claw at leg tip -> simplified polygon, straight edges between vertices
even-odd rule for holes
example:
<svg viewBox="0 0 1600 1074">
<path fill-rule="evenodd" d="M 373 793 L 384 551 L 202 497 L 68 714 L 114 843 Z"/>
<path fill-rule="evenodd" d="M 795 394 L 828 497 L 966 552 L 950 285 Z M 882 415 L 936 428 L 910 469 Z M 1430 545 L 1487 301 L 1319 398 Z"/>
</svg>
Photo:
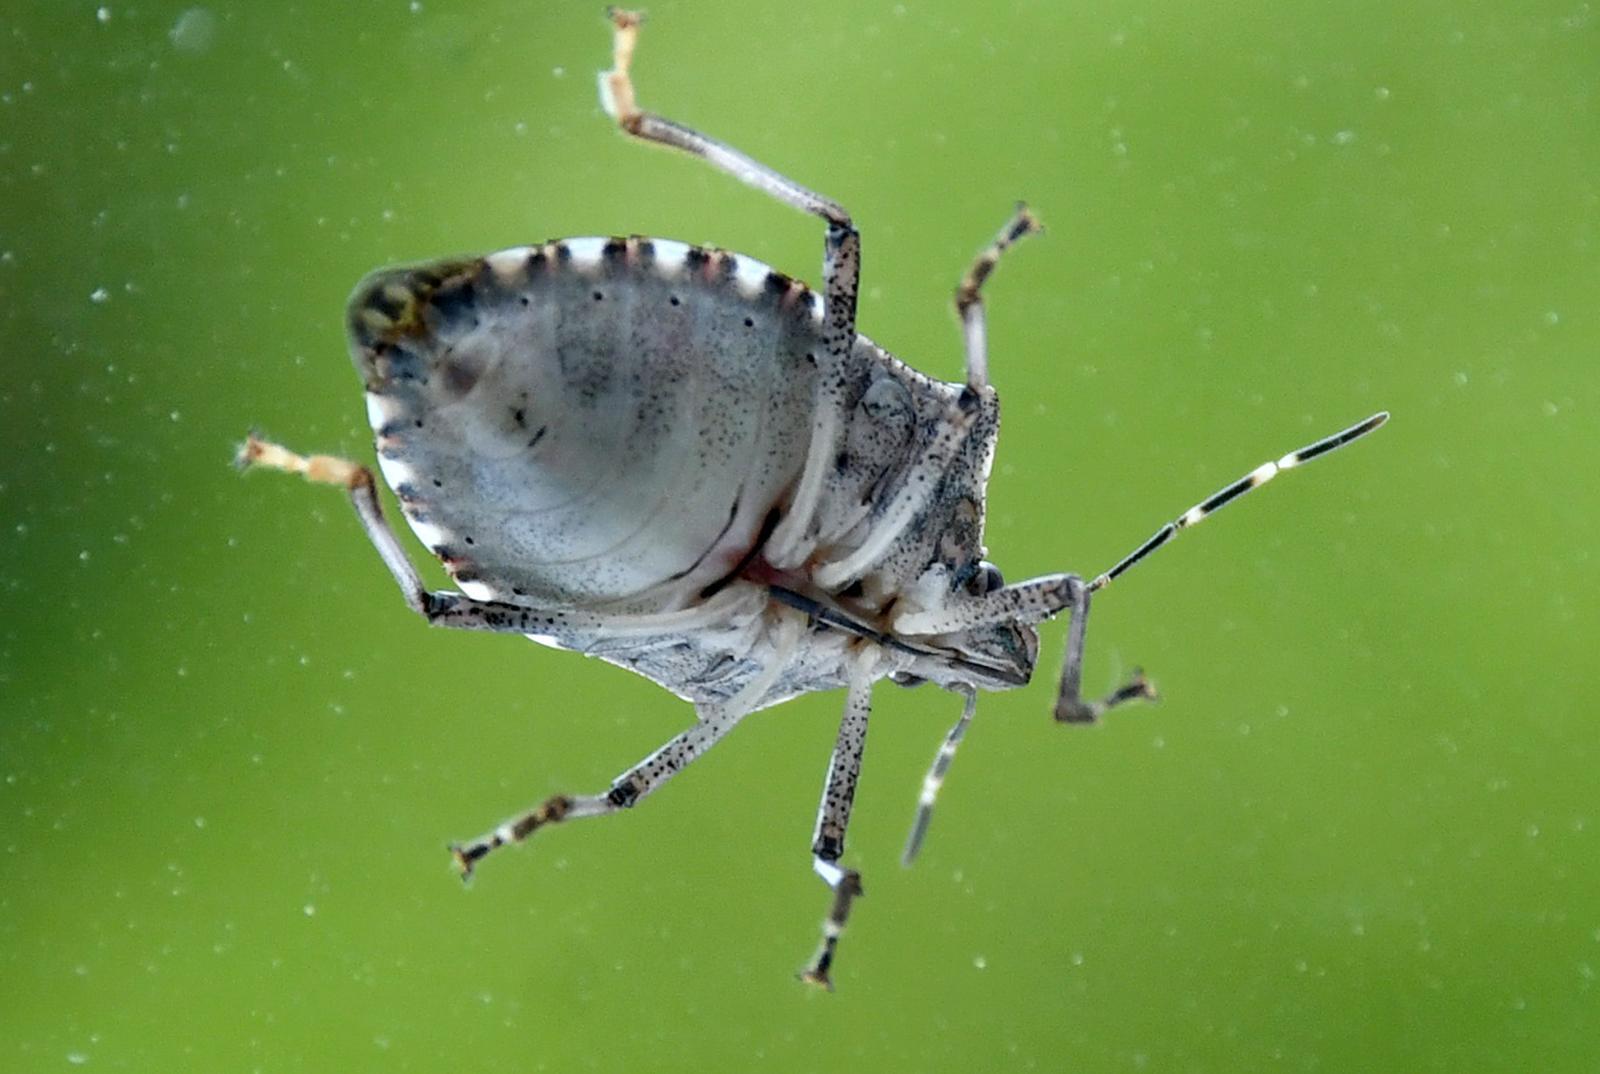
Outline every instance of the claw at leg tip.
<svg viewBox="0 0 1600 1074">
<path fill-rule="evenodd" d="M 262 442 L 255 430 L 250 430 L 245 439 L 238 447 L 233 458 L 233 466 L 242 471 L 247 470 L 260 458 Z"/>
<path fill-rule="evenodd" d="M 463 884 L 468 884 L 472 880 L 474 865 L 473 860 L 459 844 L 452 843 L 447 846 L 453 862 Z"/>
<path fill-rule="evenodd" d="M 826 971 L 813 968 L 809 968 L 796 974 L 797 979 L 830 993 L 834 992 L 834 984 Z"/>
</svg>

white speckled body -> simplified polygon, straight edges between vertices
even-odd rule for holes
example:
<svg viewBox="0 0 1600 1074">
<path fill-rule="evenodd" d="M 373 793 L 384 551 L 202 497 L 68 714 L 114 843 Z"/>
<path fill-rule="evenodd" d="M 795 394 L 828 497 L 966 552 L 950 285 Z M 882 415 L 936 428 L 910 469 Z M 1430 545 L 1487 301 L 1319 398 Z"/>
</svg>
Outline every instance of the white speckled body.
<svg viewBox="0 0 1600 1074">
<path fill-rule="evenodd" d="M 1156 696 L 1141 673 L 1101 698 L 1083 696 L 1082 671 L 1090 597 L 1175 537 L 1269 479 L 1367 435 L 1388 420 L 1386 411 L 1262 465 L 1176 516 L 1092 582 L 1064 572 L 1007 584 L 983 553 L 985 493 L 999 427 L 999 398 L 990 380 L 983 286 L 1005 252 L 1041 226 L 1024 204 L 971 263 L 952 296 L 964 343 L 964 383 L 951 385 L 916 373 L 856 331 L 862 238 L 847 209 L 726 144 L 639 106 L 629 73 L 642 17 L 613 7 L 612 68 L 599 76 L 601 106 L 628 137 L 679 151 L 823 224 L 821 294 L 750 258 L 667 240 L 580 238 L 377 272 L 360 283 L 348 307 L 351 352 L 363 381 L 381 469 L 414 533 L 445 566 L 461 592 L 430 590 L 383 513 L 373 472 L 348 458 L 304 454 L 250 435 L 239 462 L 345 487 L 362 528 L 412 611 L 434 626 L 523 634 L 537 642 L 597 657 L 639 673 L 694 703 L 694 722 L 593 794 L 556 793 L 451 851 L 464 878 L 496 849 L 523 842 L 543 826 L 630 809 L 712 748 L 749 713 L 810 691 L 847 688 L 811 841 L 812 867 L 833 893 L 818 951 L 801 978 L 830 988 L 837 947 L 862 879 L 843 859 L 876 681 L 930 682 L 966 697 L 926 776 L 903 859 L 908 864 L 923 843 L 936 795 L 983 692 L 1027 685 L 1037 664 L 1037 625 L 1065 612 L 1068 630 L 1053 718 L 1061 724 L 1088 724 L 1119 705 Z"/>
<path fill-rule="evenodd" d="M 570 239 L 468 259 L 380 271 L 363 282 L 350 303 L 352 351 L 366 386 L 381 468 L 414 531 L 470 597 L 529 608 L 665 617 L 718 603 L 714 626 L 652 633 L 567 630 L 529 636 L 629 667 L 696 703 L 726 700 L 771 663 L 772 581 L 882 629 L 932 567 L 949 593 L 968 580 L 982 557 L 983 492 L 998 426 L 998 402 L 990 388 L 978 400 L 976 418 L 919 518 L 866 576 L 834 593 L 818 586 L 805 566 L 776 575 L 761 559 L 762 543 L 783 517 L 807 457 L 823 303 L 809 288 L 750 259 L 661 239 Z M 963 388 L 924 377 L 858 335 L 844 444 L 817 508 L 815 564 L 847 556 L 871 528 L 885 497 L 919 456 Z M 756 706 L 844 684 L 846 633 L 811 631 Z M 1031 627 L 1006 626 L 995 641 L 1005 686 L 1026 682 L 1036 648 Z M 886 653 L 879 674 L 934 677 L 941 653 Z"/>
</svg>

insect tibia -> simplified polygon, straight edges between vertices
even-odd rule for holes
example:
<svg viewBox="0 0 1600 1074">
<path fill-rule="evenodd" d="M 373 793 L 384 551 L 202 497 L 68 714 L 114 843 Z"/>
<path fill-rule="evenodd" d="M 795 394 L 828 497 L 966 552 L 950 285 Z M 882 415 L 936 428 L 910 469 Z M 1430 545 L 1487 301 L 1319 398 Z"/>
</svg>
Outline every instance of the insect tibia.
<svg viewBox="0 0 1600 1074">
<path fill-rule="evenodd" d="M 1071 605 L 1075 590 L 1083 586 L 1082 579 L 1069 573 L 1044 576 L 1001 588 L 978 596 L 961 595 L 942 607 L 904 612 L 893 621 L 893 632 L 904 635 L 937 635 L 954 633 L 1007 622 L 1031 626 L 1047 620 Z"/>
</svg>

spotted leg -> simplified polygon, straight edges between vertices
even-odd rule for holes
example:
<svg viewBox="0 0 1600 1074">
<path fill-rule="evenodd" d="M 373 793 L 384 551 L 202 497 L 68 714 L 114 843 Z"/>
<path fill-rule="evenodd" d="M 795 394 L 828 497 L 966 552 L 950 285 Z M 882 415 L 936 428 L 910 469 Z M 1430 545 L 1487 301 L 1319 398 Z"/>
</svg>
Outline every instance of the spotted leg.
<svg viewBox="0 0 1600 1074">
<path fill-rule="evenodd" d="M 606 792 L 582 796 L 555 795 L 533 808 L 506 820 L 494 829 L 465 844 L 453 844 L 449 847 L 464 880 L 470 878 L 478 862 L 495 850 L 510 844 L 520 843 L 542 827 L 565 821 L 605 815 L 634 806 L 715 745 L 749 713 L 788 665 L 804 632 L 804 618 L 787 613 L 777 628 L 773 659 L 765 670 L 724 704 L 697 706 L 697 722 L 616 778 Z"/>
<path fill-rule="evenodd" d="M 962 324 L 966 357 L 966 384 L 975 391 L 988 385 L 988 372 L 985 311 L 981 295 L 981 288 L 1007 249 L 1025 236 L 1044 230 L 1024 203 L 1019 203 L 1015 214 L 990 245 L 977 256 L 955 291 L 954 302 Z"/>
<path fill-rule="evenodd" d="M 310 481 L 346 487 L 367 535 L 398 584 L 409 606 L 435 626 L 531 634 L 570 644 L 620 636 L 646 637 L 726 624 L 734 604 L 714 608 L 724 595 L 719 593 L 697 609 L 653 615 L 615 616 L 539 609 L 515 604 L 476 600 L 458 593 L 428 591 L 383 515 L 371 471 L 351 461 L 331 456 L 303 456 L 251 435 L 239 452 L 238 463 L 300 474 Z M 561 821 L 602 815 L 632 806 L 712 747 L 754 708 L 793 659 L 806 629 L 806 616 L 784 607 L 772 629 L 773 654 L 763 671 L 721 704 L 697 706 L 697 722 L 617 778 L 606 793 L 582 796 L 556 795 L 471 842 L 450 848 L 464 878 L 470 877 L 478 861 L 497 848 L 524 840 L 540 827 Z M 745 586 L 742 599 L 765 605 L 763 591 Z"/>
<path fill-rule="evenodd" d="M 725 706 L 698 706 L 696 723 L 617 777 L 606 792 L 581 796 L 553 795 L 537 806 L 506 820 L 494 829 L 464 844 L 452 844 L 449 848 L 463 879 L 470 879 L 478 862 L 495 850 L 514 843 L 520 843 L 542 827 L 564 821 L 600 816 L 631 807 L 704 753 L 736 726 L 748 710 Z"/>
<path fill-rule="evenodd" d="M 839 865 L 844 852 L 846 833 L 860 772 L 870 709 L 870 690 L 879 653 L 872 646 L 862 646 L 853 661 L 845 707 L 819 807 L 813 843 L 813 868 L 833 892 L 833 900 L 823 926 L 821 944 L 810 966 L 799 975 L 805 981 L 832 990 L 831 972 L 839 939 L 845 927 L 853 901 L 863 893 L 859 872 Z"/>
<path fill-rule="evenodd" d="M 601 104 L 624 132 L 641 140 L 677 149 L 701 159 L 718 170 L 794 208 L 822 218 L 827 224 L 823 270 L 825 304 L 822 353 L 818 358 L 815 401 L 807 459 L 788 510 L 769 540 L 764 557 L 777 568 L 797 567 L 811 551 L 818 504 L 844 434 L 854 374 L 855 319 L 860 265 L 860 238 L 848 212 L 837 203 L 806 188 L 730 146 L 672 120 L 639 109 L 629 72 L 643 16 L 613 7 L 609 12 L 613 27 L 613 67 L 599 76 Z"/>
<path fill-rule="evenodd" d="M 732 619 L 759 612 L 766 602 L 763 591 L 751 586 L 731 586 L 703 602 L 682 610 L 655 614 L 626 615 L 535 608 L 527 605 L 474 599 L 457 592 L 428 590 L 382 512 L 373 474 L 367 467 L 335 456 L 303 456 L 251 434 L 236 456 L 240 467 L 258 467 L 300 474 L 311 482 L 345 487 L 364 531 L 400 589 L 408 607 L 433 625 L 450 628 L 531 635 L 571 648 L 581 648 L 607 638 L 660 636 L 725 625 Z"/>
</svg>

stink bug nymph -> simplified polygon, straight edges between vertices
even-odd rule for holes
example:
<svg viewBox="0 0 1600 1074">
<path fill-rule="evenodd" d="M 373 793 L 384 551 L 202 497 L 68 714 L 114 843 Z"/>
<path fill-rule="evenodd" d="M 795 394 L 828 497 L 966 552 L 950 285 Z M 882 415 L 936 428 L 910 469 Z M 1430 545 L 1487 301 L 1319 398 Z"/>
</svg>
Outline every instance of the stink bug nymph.
<svg viewBox="0 0 1600 1074">
<path fill-rule="evenodd" d="M 845 710 L 822 793 L 812 848 L 814 868 L 834 893 L 819 950 L 802 977 L 825 986 L 861 875 L 842 863 L 875 682 L 932 683 L 965 699 L 924 784 L 904 859 L 915 856 L 949 763 L 972 717 L 978 692 L 1026 686 L 1036 668 L 1038 623 L 1068 613 L 1065 659 L 1053 715 L 1062 723 L 1082 723 L 1155 690 L 1139 675 L 1101 700 L 1081 697 L 1080 674 L 1090 597 L 1177 534 L 1279 473 L 1343 446 L 1381 426 L 1385 412 L 1263 465 L 1183 513 L 1092 581 L 1061 573 L 1009 584 L 984 557 L 985 490 L 999 427 L 998 394 L 989 382 L 982 288 L 1004 251 L 1039 227 L 1024 206 L 973 263 L 954 294 L 965 343 L 965 383 L 942 383 L 907 366 L 855 330 L 860 236 L 846 210 L 723 143 L 638 108 L 628 72 L 641 21 L 632 13 L 612 11 L 614 66 L 599 77 L 602 106 L 628 136 L 682 151 L 826 224 L 821 293 L 748 257 L 656 238 L 577 238 L 372 273 L 350 301 L 347 326 L 383 473 L 416 537 L 443 563 L 461 591 L 428 592 L 381 511 L 372 471 L 342 458 L 302 456 L 251 436 L 241 460 L 347 487 L 362 526 L 412 609 L 433 625 L 515 633 L 632 669 L 694 704 L 695 723 L 594 795 L 558 795 L 451 850 L 464 876 L 499 847 L 523 841 L 544 825 L 612 813 L 636 805 L 754 712 L 807 692 L 846 688 Z"/>
</svg>

